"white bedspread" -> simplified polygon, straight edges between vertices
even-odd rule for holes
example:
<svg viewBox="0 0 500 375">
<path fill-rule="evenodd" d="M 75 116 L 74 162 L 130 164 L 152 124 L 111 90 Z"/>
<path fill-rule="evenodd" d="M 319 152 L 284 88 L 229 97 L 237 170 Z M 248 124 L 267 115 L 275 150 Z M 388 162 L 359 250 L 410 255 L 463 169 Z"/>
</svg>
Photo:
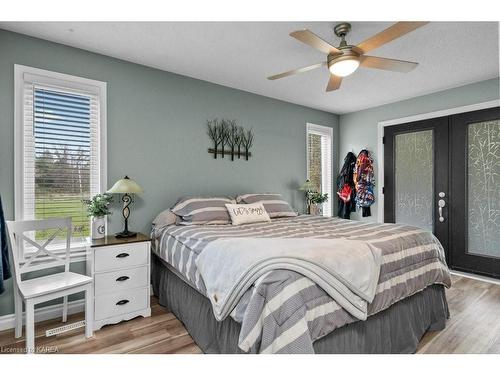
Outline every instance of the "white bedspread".
<svg viewBox="0 0 500 375">
<path fill-rule="evenodd" d="M 196 260 L 196 265 L 203 279 L 217 319 L 222 321 L 232 311 L 242 296 L 259 277 L 270 271 L 280 269 L 292 270 L 307 277 L 316 283 L 341 306 L 358 319 L 365 320 L 367 316 L 367 304 L 372 301 L 375 295 L 381 264 L 381 251 L 365 241 L 344 239 L 276 238 L 224 238 L 210 242 Z"/>
</svg>

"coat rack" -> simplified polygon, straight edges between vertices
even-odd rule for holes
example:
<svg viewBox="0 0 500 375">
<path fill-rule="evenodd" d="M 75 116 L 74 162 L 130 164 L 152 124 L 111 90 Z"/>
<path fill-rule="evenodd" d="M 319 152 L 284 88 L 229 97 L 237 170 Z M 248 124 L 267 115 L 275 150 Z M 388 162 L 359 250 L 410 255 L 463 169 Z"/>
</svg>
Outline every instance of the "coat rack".
<svg viewBox="0 0 500 375">
<path fill-rule="evenodd" d="M 226 155 L 230 156 L 232 162 L 234 160 L 236 155 L 239 160 L 243 156 L 247 162 L 252 155 L 250 150 L 253 145 L 254 138 L 253 129 L 245 130 L 243 127 L 236 124 L 236 120 L 220 119 L 207 120 L 207 132 L 213 143 L 213 148 L 209 148 L 207 152 L 214 155 L 215 160 L 220 155 L 222 159 Z"/>
</svg>

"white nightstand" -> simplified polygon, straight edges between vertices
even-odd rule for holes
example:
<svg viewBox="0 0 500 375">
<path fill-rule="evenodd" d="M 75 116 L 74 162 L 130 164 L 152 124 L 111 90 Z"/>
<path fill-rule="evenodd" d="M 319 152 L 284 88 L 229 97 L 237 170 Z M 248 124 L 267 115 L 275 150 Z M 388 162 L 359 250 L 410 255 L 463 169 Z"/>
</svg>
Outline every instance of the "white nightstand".
<svg viewBox="0 0 500 375">
<path fill-rule="evenodd" d="M 151 315 L 150 302 L 150 249 L 151 241 L 148 236 L 138 233 L 136 237 L 123 239 L 112 236 L 107 236 L 103 239 L 90 241 L 90 252 L 87 262 L 87 274 L 93 277 L 94 281 L 94 330 L 98 330 L 104 325 L 117 323 L 123 320 L 128 320 L 138 316 L 147 317 Z"/>
</svg>

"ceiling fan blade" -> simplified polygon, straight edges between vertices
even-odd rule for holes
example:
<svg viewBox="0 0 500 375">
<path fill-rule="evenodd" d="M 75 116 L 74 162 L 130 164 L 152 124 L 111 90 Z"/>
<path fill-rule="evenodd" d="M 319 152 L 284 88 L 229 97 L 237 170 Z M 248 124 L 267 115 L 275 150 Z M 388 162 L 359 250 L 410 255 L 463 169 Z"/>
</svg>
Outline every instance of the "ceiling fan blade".
<svg viewBox="0 0 500 375">
<path fill-rule="evenodd" d="M 318 36 L 309 30 L 305 29 L 296 31 L 290 33 L 290 37 L 291 36 L 304 43 L 326 54 L 334 53 L 337 54 L 341 54 L 341 51 L 322 39 Z"/>
<path fill-rule="evenodd" d="M 270 80 L 274 80 L 278 79 L 297 74 L 305 72 L 316 69 L 322 66 L 326 65 L 326 62 L 322 62 L 320 63 L 319 63 L 304 67 L 295 69 L 293 70 L 278 74 L 266 78 Z"/>
<path fill-rule="evenodd" d="M 398 22 L 388 28 L 377 34 L 360 43 L 356 47 L 361 50 L 365 53 L 377 48 L 414 30 L 427 24 L 429 22 Z"/>
<path fill-rule="evenodd" d="M 379 69 L 407 73 L 414 69 L 418 66 L 418 63 L 393 59 L 384 58 L 372 56 L 363 55 L 360 59 L 360 67 Z"/>
<path fill-rule="evenodd" d="M 332 74 L 330 74 L 330 76 L 328 84 L 326 90 L 327 92 L 331 91 L 336 90 L 340 87 L 342 81 L 342 77 L 337 76 Z"/>
</svg>

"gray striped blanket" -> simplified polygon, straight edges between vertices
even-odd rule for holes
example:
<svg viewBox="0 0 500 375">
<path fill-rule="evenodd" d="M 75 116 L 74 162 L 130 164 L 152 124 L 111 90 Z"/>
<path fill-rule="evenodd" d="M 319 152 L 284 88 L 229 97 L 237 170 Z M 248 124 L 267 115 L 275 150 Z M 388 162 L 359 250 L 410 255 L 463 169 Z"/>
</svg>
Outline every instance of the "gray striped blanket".
<svg viewBox="0 0 500 375">
<path fill-rule="evenodd" d="M 338 238 L 362 240 L 382 251 L 382 262 L 374 300 L 368 305 L 368 315 L 372 315 L 387 308 L 396 302 L 420 291 L 433 284 L 451 285 L 450 275 L 445 262 L 442 246 L 431 233 L 411 226 L 392 224 L 377 224 L 305 215 L 292 218 L 275 219 L 270 223 L 257 223 L 240 226 L 224 225 L 196 226 L 170 226 L 154 229 L 154 252 L 179 271 L 190 284 L 203 294 L 207 295 L 205 285 L 196 266 L 196 259 L 209 243 L 218 239 L 240 237 L 271 238 L 305 238 L 334 239 Z M 239 347 L 245 351 L 255 353 L 313 353 L 313 342 L 338 328 L 357 320 L 315 283 L 298 273 L 287 270 L 275 270 L 261 276 L 242 297 L 232 312 L 231 317 L 241 324 Z"/>
</svg>

